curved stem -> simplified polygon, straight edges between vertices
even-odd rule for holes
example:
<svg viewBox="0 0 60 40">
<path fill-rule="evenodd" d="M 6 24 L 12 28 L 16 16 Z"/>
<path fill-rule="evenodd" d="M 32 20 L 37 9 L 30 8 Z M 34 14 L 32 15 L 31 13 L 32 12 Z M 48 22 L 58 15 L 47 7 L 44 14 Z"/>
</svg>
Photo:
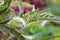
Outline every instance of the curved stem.
<svg viewBox="0 0 60 40">
<path fill-rule="evenodd" d="M 37 20 L 51 20 L 60 21 L 60 18 L 51 18 L 47 17 L 49 18 L 43 17 L 45 18 L 42 17 Z"/>
<path fill-rule="evenodd" d="M 5 26 L 0 25 L 0 28 L 4 28 L 8 30 L 9 31 L 14 35 L 20 40 L 25 40 L 25 38 L 13 28 L 11 28 L 7 26 L 3 25 Z"/>
<path fill-rule="evenodd" d="M 23 11 L 22 0 L 18 0 L 20 9 L 18 16 L 22 16 Z"/>
</svg>

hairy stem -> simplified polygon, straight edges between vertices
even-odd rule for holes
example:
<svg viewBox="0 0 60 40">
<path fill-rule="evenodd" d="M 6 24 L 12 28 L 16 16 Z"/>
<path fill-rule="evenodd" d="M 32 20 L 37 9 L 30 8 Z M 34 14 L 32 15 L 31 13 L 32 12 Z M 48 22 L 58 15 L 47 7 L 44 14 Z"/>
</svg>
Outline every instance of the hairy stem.
<svg viewBox="0 0 60 40">
<path fill-rule="evenodd" d="M 14 35 L 20 40 L 25 40 L 25 38 L 13 28 L 11 28 L 7 26 L 3 25 L 5 26 L 0 25 L 0 28 L 4 28 L 8 30 L 9 31 Z"/>
<path fill-rule="evenodd" d="M 22 16 L 23 11 L 22 0 L 18 0 L 20 9 L 18 16 Z"/>
</svg>

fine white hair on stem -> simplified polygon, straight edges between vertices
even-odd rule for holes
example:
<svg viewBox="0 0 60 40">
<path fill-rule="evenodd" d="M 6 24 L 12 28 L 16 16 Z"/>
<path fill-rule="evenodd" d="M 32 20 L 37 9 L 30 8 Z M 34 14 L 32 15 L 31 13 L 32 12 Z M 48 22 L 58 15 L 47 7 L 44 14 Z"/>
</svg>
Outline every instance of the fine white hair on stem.
<svg viewBox="0 0 60 40">
<path fill-rule="evenodd" d="M 35 11 L 35 6 L 33 5 L 32 11 Z"/>
</svg>

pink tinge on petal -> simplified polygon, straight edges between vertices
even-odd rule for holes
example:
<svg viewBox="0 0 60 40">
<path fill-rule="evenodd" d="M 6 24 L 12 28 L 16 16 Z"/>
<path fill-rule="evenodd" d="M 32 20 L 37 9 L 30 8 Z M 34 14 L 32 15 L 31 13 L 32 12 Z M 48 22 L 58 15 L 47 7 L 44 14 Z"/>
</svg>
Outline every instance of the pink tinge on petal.
<svg viewBox="0 0 60 40">
<path fill-rule="evenodd" d="M 11 8 L 15 11 L 16 15 L 18 15 L 19 11 L 20 11 L 19 6 L 15 6 Z M 30 8 L 26 7 L 23 7 L 23 14 L 25 14 L 29 12 L 30 12 Z"/>
<path fill-rule="evenodd" d="M 30 10 L 30 8 L 26 7 L 24 7 L 24 14 L 28 13 Z"/>
<path fill-rule="evenodd" d="M 38 11 L 42 11 L 44 9 L 42 8 L 37 8 Z"/>
<path fill-rule="evenodd" d="M 17 16 L 19 12 L 19 6 L 14 6 L 13 5 L 12 10 L 13 8 Z"/>
<path fill-rule="evenodd" d="M 47 7 L 47 3 L 43 4 L 41 4 L 47 1 L 45 0 L 30 0 L 30 3 L 36 6 L 34 7 L 40 11 Z"/>
<path fill-rule="evenodd" d="M 39 4 L 41 0 L 30 0 L 31 5 L 32 4 L 37 4 L 35 3 Z"/>
<path fill-rule="evenodd" d="M 41 7 L 37 7 L 37 10 L 40 11 L 41 11 L 47 8 L 49 6 L 46 4 Z"/>
</svg>

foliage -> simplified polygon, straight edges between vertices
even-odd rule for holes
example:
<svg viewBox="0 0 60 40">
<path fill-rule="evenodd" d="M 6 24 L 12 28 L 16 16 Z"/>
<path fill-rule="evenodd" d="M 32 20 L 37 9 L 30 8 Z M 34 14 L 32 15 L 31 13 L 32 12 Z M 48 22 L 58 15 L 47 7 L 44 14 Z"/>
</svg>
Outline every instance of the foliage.
<svg viewBox="0 0 60 40">
<path fill-rule="evenodd" d="M 28 37 L 25 36 L 32 36 L 32 39 L 31 40 L 34 39 L 34 40 L 60 40 L 60 11 L 59 10 L 60 10 L 60 5 L 59 4 L 55 4 L 54 3 L 48 6 L 48 8 L 44 10 L 41 11 L 33 10 L 32 11 L 26 14 L 22 14 L 23 13 L 23 7 L 22 6 L 25 5 L 26 7 L 27 5 L 32 6 L 33 6 L 23 2 L 21 3 L 21 0 L 20 0 L 20 2 L 19 2 L 19 0 L 18 0 L 18 3 L 17 4 L 20 3 L 20 7 L 21 8 L 19 13 L 18 16 L 16 16 L 14 10 L 13 10 L 10 7 L 11 0 L 4 0 L 4 4 L 0 5 L 0 28 L 1 28 L 1 33 L 0 33 L 1 35 L 0 35 L 0 38 L 1 40 L 9 40 L 12 39 L 12 40 L 15 40 L 16 39 L 16 40 L 25 40 L 25 39 L 28 39 Z M 44 20 L 48 20 L 47 23 L 44 22 Z M 42 23 L 44 24 L 45 23 L 45 25 L 44 26 L 42 26 Z M 17 19 L 17 17 L 20 17 Z M 24 4 L 22 4 L 22 3 L 24 3 Z M 12 3 L 11 5 L 13 5 Z M 26 6 L 25 4 L 27 4 Z M 15 19 L 14 17 L 16 17 Z M 13 37 L 11 38 L 11 36 Z M 4 33 L 6 33 L 4 34 Z M 4 36 L 4 35 L 6 35 Z M 50 2 L 51 3 L 51 2 Z M 44 22 L 44 23 L 43 23 Z M 42 34 L 41 34 L 42 33 Z M 13 36 L 12 35 L 13 35 Z M 3 36 L 3 37 L 2 36 Z"/>
</svg>

